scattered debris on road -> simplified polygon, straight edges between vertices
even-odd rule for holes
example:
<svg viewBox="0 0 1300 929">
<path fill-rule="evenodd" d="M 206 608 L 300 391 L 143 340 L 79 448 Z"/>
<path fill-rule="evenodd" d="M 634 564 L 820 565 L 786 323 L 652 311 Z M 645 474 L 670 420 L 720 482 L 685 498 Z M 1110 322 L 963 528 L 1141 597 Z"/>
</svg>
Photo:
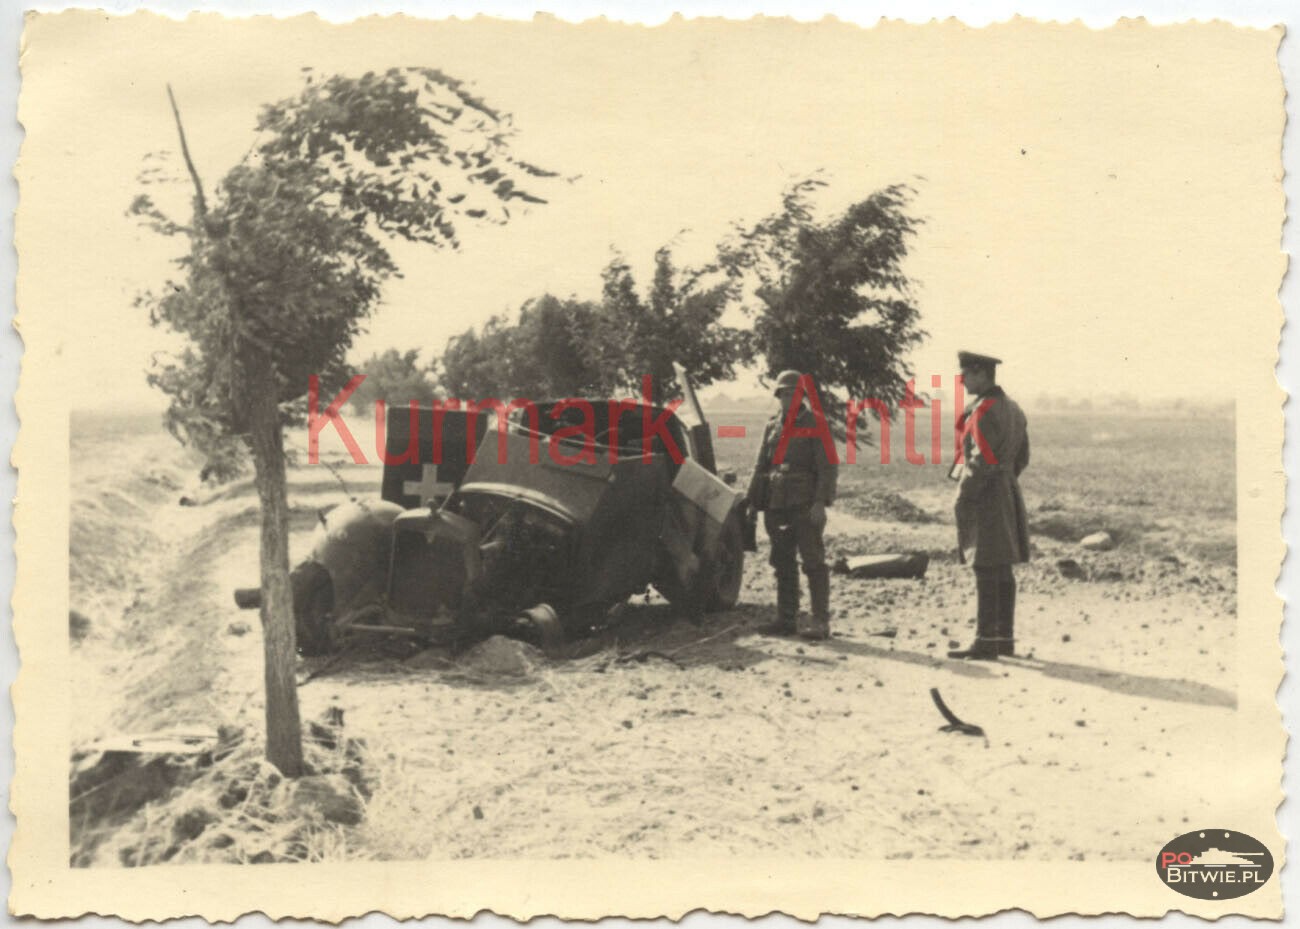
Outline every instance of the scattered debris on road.
<svg viewBox="0 0 1300 929">
<path fill-rule="evenodd" d="M 938 687 L 932 687 L 929 692 L 936 706 L 948 723 L 947 725 L 940 727 L 940 731 L 949 732 L 957 732 L 967 735 L 987 738 L 983 729 L 979 726 L 967 723 L 958 718 L 947 706 L 940 695 Z"/>
<path fill-rule="evenodd" d="M 1081 539 L 1079 543 L 1080 547 L 1092 551 L 1108 551 L 1116 547 L 1116 542 L 1109 532 L 1100 531 L 1088 535 Z"/>
<path fill-rule="evenodd" d="M 927 552 L 919 552 L 875 554 L 852 557 L 842 557 L 833 562 L 832 569 L 835 573 L 859 579 L 920 579 L 924 577 L 929 565 L 930 557 Z"/>
</svg>

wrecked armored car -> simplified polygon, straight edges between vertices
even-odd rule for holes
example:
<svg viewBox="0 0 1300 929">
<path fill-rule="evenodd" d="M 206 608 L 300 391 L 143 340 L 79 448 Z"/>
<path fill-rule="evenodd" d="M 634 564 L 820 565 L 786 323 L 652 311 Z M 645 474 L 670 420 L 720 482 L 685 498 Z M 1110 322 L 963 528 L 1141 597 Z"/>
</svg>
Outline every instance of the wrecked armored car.
<svg viewBox="0 0 1300 929">
<path fill-rule="evenodd" d="M 381 500 L 345 503 L 323 514 L 308 557 L 291 572 L 299 652 L 309 655 L 335 651 L 356 634 L 404 635 L 435 644 L 471 640 L 494 634 L 511 635 L 546 646 L 597 627 L 611 608 L 650 586 L 691 617 L 732 608 L 740 595 L 745 544 L 741 495 L 733 489 L 734 475 L 717 476 L 709 427 L 684 376 L 686 399 L 676 412 L 642 403 L 597 401 L 562 401 L 536 404 L 537 416 L 514 411 L 502 426 L 495 413 L 421 409 L 414 420 L 406 407 L 389 411 Z M 662 428 L 645 430 L 654 419 Z"/>
</svg>

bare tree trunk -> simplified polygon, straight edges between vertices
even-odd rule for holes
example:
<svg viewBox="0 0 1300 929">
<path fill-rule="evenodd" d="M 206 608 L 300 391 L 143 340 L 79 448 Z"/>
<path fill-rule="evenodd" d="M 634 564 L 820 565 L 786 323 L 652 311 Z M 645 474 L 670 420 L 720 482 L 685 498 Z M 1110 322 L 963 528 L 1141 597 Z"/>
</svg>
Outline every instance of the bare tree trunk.
<svg viewBox="0 0 1300 929">
<path fill-rule="evenodd" d="M 655 370 L 652 371 L 652 403 L 656 406 L 663 406 L 666 400 L 667 392 L 667 384 L 674 374 L 671 362 L 658 356 L 652 363 Z"/>
<path fill-rule="evenodd" d="M 250 441 L 252 449 L 262 518 L 260 556 L 262 601 L 261 608 L 264 647 L 267 759 L 287 777 L 297 777 L 304 773 L 297 688 L 294 672 L 296 650 L 291 583 L 289 576 L 287 480 L 274 374 L 268 357 L 261 352 L 249 351 L 243 366 Z"/>
<path fill-rule="evenodd" d="M 166 88 L 177 127 L 182 155 L 196 192 L 195 201 L 195 211 L 201 220 L 206 218 L 207 211 L 206 200 L 200 179 L 189 151 L 178 107 L 170 83 Z"/>
</svg>

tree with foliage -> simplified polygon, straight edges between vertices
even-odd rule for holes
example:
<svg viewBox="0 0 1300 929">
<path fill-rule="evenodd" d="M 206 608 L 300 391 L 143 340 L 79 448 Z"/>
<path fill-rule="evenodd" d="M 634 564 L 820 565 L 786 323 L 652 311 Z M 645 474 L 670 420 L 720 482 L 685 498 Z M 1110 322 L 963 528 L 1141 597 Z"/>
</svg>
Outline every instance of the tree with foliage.
<svg viewBox="0 0 1300 929">
<path fill-rule="evenodd" d="M 472 326 L 461 334 L 450 338 L 441 358 L 441 367 L 443 371 L 443 386 L 449 397 L 461 399 L 483 399 L 502 391 L 499 378 L 494 378 L 494 373 L 499 373 L 503 358 L 510 357 L 514 326 L 501 314 L 491 316 L 477 331 Z"/>
<path fill-rule="evenodd" d="M 847 401 L 877 400 L 891 410 L 904 400 L 912 373 L 903 356 L 924 338 L 912 282 L 902 270 L 910 242 L 922 221 L 909 213 L 915 190 L 899 183 L 876 192 L 826 220 L 815 219 L 811 196 L 826 183 L 816 177 L 798 181 L 784 192 L 781 210 L 749 228 L 741 227 L 720 247 L 719 262 L 731 275 L 754 321 L 755 352 L 763 357 L 769 378 L 785 368 L 811 374 L 835 435 L 843 437 Z"/>
<path fill-rule="evenodd" d="M 295 645 L 288 557 L 288 512 L 283 433 L 292 406 L 308 390 L 309 378 L 340 373 L 347 350 L 378 301 L 383 282 L 399 272 L 383 242 L 390 237 L 455 249 L 462 220 L 508 221 L 513 202 L 543 202 L 519 184 L 552 175 L 512 155 L 510 119 L 469 92 L 462 82 L 431 68 L 396 68 L 355 78 L 308 76 L 300 94 L 263 108 L 257 121 L 258 138 L 249 154 L 208 195 L 191 158 L 173 97 L 172 104 L 185 164 L 194 187 L 192 221 L 178 224 L 163 214 L 146 192 L 135 199 L 130 210 L 159 233 L 184 237 L 189 247 L 179 260 L 180 276 L 146 300 L 152 323 L 184 335 L 188 347 L 155 369 L 153 383 L 170 396 L 168 425 L 180 438 L 206 451 L 238 441 L 251 449 L 261 510 L 261 601 L 266 671 L 267 758 L 289 777 L 303 772 L 294 668 Z"/>
<path fill-rule="evenodd" d="M 720 322 L 729 299 L 730 283 L 713 268 L 675 269 L 668 247 L 656 251 L 654 279 L 647 293 L 641 294 L 626 259 L 617 256 L 602 272 L 603 290 L 599 303 L 546 296 L 526 302 L 514 324 L 499 316 L 452 339 L 443 355 L 445 385 L 456 396 L 480 397 L 498 392 L 534 398 L 625 393 L 640 397 L 644 376 L 651 376 L 651 401 L 660 404 L 679 391 L 672 363 L 681 361 L 699 387 L 733 377 L 736 367 L 752 361 L 749 333 Z"/>
<path fill-rule="evenodd" d="M 655 270 L 649 292 L 643 297 L 638 293 L 630 268 L 624 259 L 617 256 L 605 269 L 601 317 L 595 340 L 601 355 L 602 367 L 616 387 L 640 393 L 644 376 L 652 377 L 652 401 L 659 405 L 682 389 L 675 379 L 673 361 L 681 362 L 697 387 L 733 378 L 737 366 L 752 362 L 752 344 L 749 332 L 721 323 L 721 318 L 733 293 L 727 279 L 718 275 L 715 267 L 677 269 L 667 246 L 655 252 Z"/>
<path fill-rule="evenodd" d="M 443 385 L 448 395 L 465 400 L 482 400 L 491 397 L 507 401 L 521 396 L 529 399 L 560 398 L 607 391 L 607 384 L 590 340 L 599 318 L 599 308 L 590 303 L 546 295 L 526 301 L 514 323 L 499 315 L 492 317 L 476 331 L 472 328 L 450 340 L 442 356 Z"/>
<path fill-rule="evenodd" d="M 356 373 L 365 374 L 365 379 L 354 391 L 349 401 L 358 413 L 365 414 L 373 412 L 375 402 L 381 400 L 390 405 L 404 406 L 413 401 L 428 404 L 438 397 L 438 365 L 436 361 L 424 366 L 419 361 L 419 350 L 409 350 L 405 352 L 390 348 L 381 353 L 374 354 L 355 367 Z"/>
</svg>

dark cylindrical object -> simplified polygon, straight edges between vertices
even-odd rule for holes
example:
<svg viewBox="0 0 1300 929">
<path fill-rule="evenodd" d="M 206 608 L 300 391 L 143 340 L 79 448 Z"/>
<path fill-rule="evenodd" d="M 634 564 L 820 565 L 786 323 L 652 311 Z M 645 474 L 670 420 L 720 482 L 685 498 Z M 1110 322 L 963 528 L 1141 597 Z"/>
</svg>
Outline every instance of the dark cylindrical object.
<svg viewBox="0 0 1300 929">
<path fill-rule="evenodd" d="M 259 609 L 261 605 L 261 588 L 241 588 L 234 591 L 234 599 L 238 608 L 243 609 Z"/>
</svg>

